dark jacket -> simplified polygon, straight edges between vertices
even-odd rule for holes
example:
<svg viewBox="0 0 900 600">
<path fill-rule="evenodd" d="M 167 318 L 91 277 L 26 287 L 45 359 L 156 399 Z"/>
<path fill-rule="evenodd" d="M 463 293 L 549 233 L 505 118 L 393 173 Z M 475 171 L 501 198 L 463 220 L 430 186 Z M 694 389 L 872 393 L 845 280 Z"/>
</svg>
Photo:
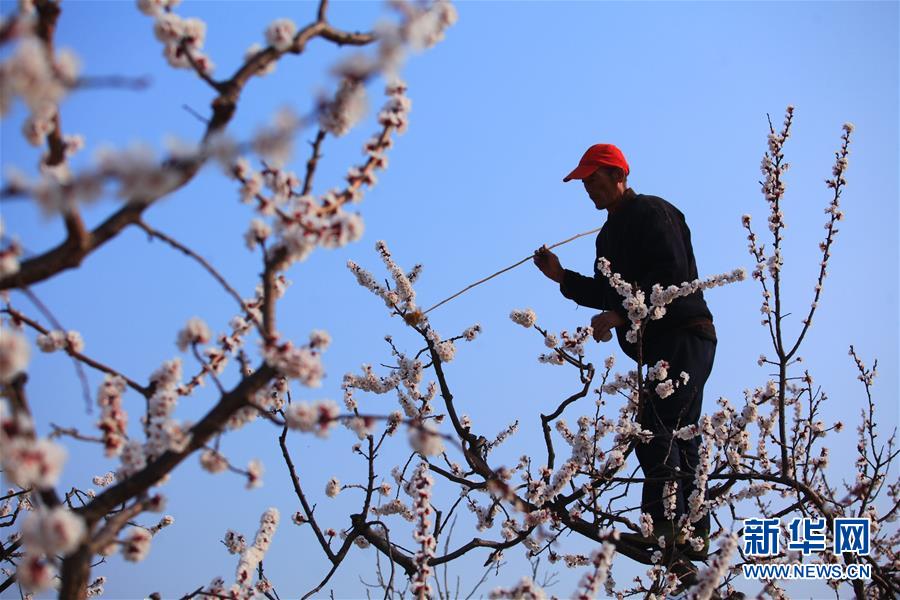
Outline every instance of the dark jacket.
<svg viewBox="0 0 900 600">
<path fill-rule="evenodd" d="M 663 199 L 655 196 L 635 194 L 629 187 L 618 211 L 610 213 L 596 239 L 596 256 L 608 258 L 613 273 L 619 273 L 626 282 L 638 285 L 645 295 L 645 304 L 650 308 L 650 296 L 654 283 L 662 286 L 677 285 L 697 279 L 698 274 L 689 231 L 682 212 Z M 715 340 L 715 330 L 712 324 L 712 316 L 705 302 L 702 290 L 688 296 L 677 299 L 666 307 L 667 311 L 662 319 L 648 321 L 643 335 L 645 360 L 653 355 L 654 342 L 664 335 L 677 330 L 688 330 L 707 339 Z M 588 277 L 567 269 L 560 287 L 562 294 L 581 305 L 601 310 L 610 310 L 620 313 L 627 320 L 627 312 L 622 305 L 623 297 L 618 294 L 599 271 L 595 261 L 593 277 Z M 619 344 L 627 355 L 637 360 L 637 348 L 624 338 L 631 325 L 616 328 Z"/>
</svg>

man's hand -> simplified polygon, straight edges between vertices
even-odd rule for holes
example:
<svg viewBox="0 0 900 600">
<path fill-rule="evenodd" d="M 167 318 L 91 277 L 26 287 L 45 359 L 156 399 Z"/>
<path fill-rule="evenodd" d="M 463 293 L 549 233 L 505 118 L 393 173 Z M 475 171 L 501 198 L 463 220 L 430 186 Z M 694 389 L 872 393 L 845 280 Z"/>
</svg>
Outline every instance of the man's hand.
<svg viewBox="0 0 900 600">
<path fill-rule="evenodd" d="M 562 283 L 564 275 L 564 270 L 557 256 L 544 245 L 534 252 L 533 259 L 535 264 L 546 277 L 558 283 Z"/>
<path fill-rule="evenodd" d="M 609 341 L 613 338 L 610 330 L 614 327 L 624 326 L 628 323 L 620 314 L 613 311 L 606 311 L 591 318 L 591 326 L 593 330 L 593 337 L 597 342 L 604 341 Z"/>
</svg>

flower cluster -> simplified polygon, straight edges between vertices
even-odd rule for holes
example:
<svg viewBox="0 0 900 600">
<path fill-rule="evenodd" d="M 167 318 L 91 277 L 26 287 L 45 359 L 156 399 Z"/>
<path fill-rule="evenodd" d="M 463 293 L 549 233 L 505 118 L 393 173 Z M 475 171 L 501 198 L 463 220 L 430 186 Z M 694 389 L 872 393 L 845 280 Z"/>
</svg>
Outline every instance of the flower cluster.
<svg viewBox="0 0 900 600">
<path fill-rule="evenodd" d="M 501 444 L 507 439 L 518 431 L 518 427 L 519 423 L 517 420 L 499 433 L 493 441 L 488 445 L 490 449 L 492 449 Z"/>
<path fill-rule="evenodd" d="M 365 116 L 367 105 L 365 87 L 362 81 L 358 79 L 345 78 L 341 83 L 337 92 L 332 100 L 320 102 L 320 128 L 339 137 L 345 135 Z"/>
<path fill-rule="evenodd" d="M 422 381 L 423 365 L 420 360 L 408 358 L 396 351 L 398 368 L 387 377 L 377 377 L 369 365 L 363 365 L 363 375 L 359 376 L 349 373 L 344 376 L 343 387 L 345 391 L 345 403 L 348 409 L 354 411 L 358 408 L 352 393 L 355 389 L 381 394 L 396 390 L 399 402 L 408 419 L 420 419 L 432 414 L 431 402 L 436 393 L 436 385 L 431 381 L 426 392 L 422 392 L 419 388 Z M 396 427 L 402 417 L 398 412 L 396 416 L 389 419 L 389 427 Z"/>
<path fill-rule="evenodd" d="M 264 465 L 257 459 L 251 459 L 248 463 L 245 474 L 247 479 L 245 486 L 247 490 L 261 487 L 263 483 L 262 479 L 262 475 L 264 471 Z"/>
<path fill-rule="evenodd" d="M 574 356 L 580 358 L 584 356 L 584 344 L 590 339 L 594 330 L 590 327 L 577 327 L 573 334 L 565 330 L 560 332 L 559 337 L 536 326 L 539 332 L 544 335 L 544 345 L 555 351 L 538 355 L 538 361 L 542 363 L 557 365 L 565 364 L 566 356 Z M 513 321 L 524 326 L 533 321 L 534 312 L 529 311 L 514 311 L 510 316 Z M 560 344 L 560 337 L 563 342 Z"/>
<path fill-rule="evenodd" d="M 656 364 L 648 369 L 647 378 L 647 382 L 659 381 L 654 390 L 657 396 L 661 399 L 669 398 L 680 387 L 687 384 L 690 379 L 690 375 L 682 370 L 677 379 L 670 379 L 668 371 L 669 367 L 669 363 L 665 360 L 659 360 Z"/>
<path fill-rule="evenodd" d="M 362 268 L 353 261 L 348 261 L 347 266 L 356 277 L 359 284 L 383 299 L 387 307 L 394 309 L 399 314 L 415 318 L 414 324 L 423 318 L 415 303 L 415 292 L 412 286 L 413 281 L 409 276 L 414 272 L 407 274 L 397 265 L 384 241 L 377 241 L 376 248 L 394 282 L 394 288 L 380 286 L 371 273 Z M 420 272 L 421 266 L 415 272 Z"/>
<path fill-rule="evenodd" d="M 139 562 L 145 559 L 149 553 L 152 537 L 152 533 L 147 529 L 137 526 L 133 526 L 127 531 L 124 539 L 121 544 L 121 550 L 124 559 L 131 562 Z"/>
<path fill-rule="evenodd" d="M 506 589 L 498 587 L 491 591 L 488 597 L 492 600 L 510 599 L 529 600 L 545 600 L 547 596 L 543 589 L 534 582 L 531 577 L 525 575 L 516 586 Z"/>
<path fill-rule="evenodd" d="M 174 524 L 175 520 L 173 516 L 169 515 L 166 515 L 160 519 L 157 524 L 149 528 L 151 535 L 155 535 L 161 530 Z"/>
<path fill-rule="evenodd" d="M 571 354 L 582 356 L 584 355 L 584 343 L 591 339 L 593 332 L 592 327 L 577 327 L 573 335 L 566 331 L 559 332 L 562 339 L 562 348 Z"/>
<path fill-rule="evenodd" d="M 618 274 L 611 271 L 611 263 L 604 257 L 598 257 L 596 261 L 596 269 L 607 278 L 611 286 L 624 299 L 622 304 L 626 310 L 628 318 L 631 323 L 631 328 L 626 336 L 627 340 L 632 343 L 637 343 L 637 334 L 644 318 L 646 318 L 649 312 L 645 304 L 644 292 L 639 289 L 635 289 Z"/>
<path fill-rule="evenodd" d="M 510 312 L 510 318 L 513 322 L 526 328 L 530 328 L 534 326 L 537 318 L 533 310 L 529 309 L 516 309 Z"/>
<path fill-rule="evenodd" d="M 476 324 L 463 331 L 462 336 L 466 341 L 473 341 L 479 333 L 483 330 L 479 324 Z"/>
<path fill-rule="evenodd" d="M 241 534 L 232 530 L 228 530 L 224 536 L 223 543 L 230 554 L 241 554 L 246 548 L 246 542 L 245 537 Z"/>
<path fill-rule="evenodd" d="M 138 0 L 138 8 L 145 14 L 155 18 L 154 27 L 154 35 L 164 46 L 163 54 L 169 65 L 175 68 L 194 69 L 206 76 L 212 73 L 214 65 L 210 58 L 202 52 L 206 31 L 206 23 L 200 19 L 194 18 L 183 19 L 170 10 L 181 0 Z"/>
<path fill-rule="evenodd" d="M 642 535 L 646 537 L 651 537 L 653 530 L 653 517 L 648 513 L 641 513 L 640 520 L 640 526 Z"/>
<path fill-rule="evenodd" d="M 378 507 L 373 507 L 371 510 L 372 514 L 383 516 L 397 514 L 401 515 L 404 519 L 410 522 L 414 521 L 416 517 L 416 513 L 399 499 L 395 499 Z"/>
<path fill-rule="evenodd" d="M 250 225 L 244 237 L 246 245 L 249 250 L 254 250 L 256 246 L 264 244 L 272 232 L 271 228 L 266 222 L 255 218 L 251 220 Z"/>
<path fill-rule="evenodd" d="M 289 49 L 293 42 L 293 39 L 297 29 L 295 23 L 291 20 L 287 18 L 280 18 L 269 24 L 265 31 L 265 38 L 267 43 L 278 51 L 283 52 Z"/>
<path fill-rule="evenodd" d="M 28 364 L 30 353 L 29 345 L 24 336 L 17 332 L 6 327 L 0 328 L 0 383 L 9 383 L 15 376 L 24 371 Z"/>
<path fill-rule="evenodd" d="M 0 247 L 0 278 L 4 278 L 18 273 L 20 267 L 19 258 L 22 254 L 23 249 L 17 239 L 12 239 L 5 248 Z M 0 239 L 3 239 L 4 229 L 4 224 L 2 218 L 0 218 Z"/>
<path fill-rule="evenodd" d="M 433 512 L 431 501 L 433 479 L 430 475 L 427 463 L 422 462 L 417 468 L 413 475 L 407 488 L 408 493 L 413 497 L 413 509 L 417 519 L 413 537 L 419 546 L 414 559 L 416 570 L 411 582 L 411 591 L 416 598 L 429 597 L 431 590 L 428 580 L 431 576 L 432 570 L 429 564 L 429 560 L 434 557 L 437 543 L 433 533 L 429 531 L 431 524 L 430 517 Z"/>
<path fill-rule="evenodd" d="M 87 530 L 84 521 L 81 516 L 62 506 L 47 508 L 37 507 L 26 519 L 22 526 L 22 537 L 26 548 L 26 552 L 30 554 L 42 554 L 51 557 L 57 554 L 66 555 L 73 551 L 81 542 Z"/>
<path fill-rule="evenodd" d="M 46 489 L 56 484 L 63 467 L 67 454 L 65 448 L 47 439 L 36 439 L 32 419 L 25 412 L 10 412 L 5 401 L 0 401 L 0 465 L 6 478 L 23 489 L 33 488 Z"/>
<path fill-rule="evenodd" d="M 93 484 L 101 487 L 105 487 L 110 485 L 116 481 L 115 473 L 110 471 L 102 476 L 94 476 L 92 479 Z"/>
<path fill-rule="evenodd" d="M 698 576 L 698 583 L 688 591 L 687 599 L 692 600 L 709 600 L 717 589 L 723 577 L 728 571 L 732 555 L 737 547 L 737 537 L 732 534 L 726 534 L 720 542 L 719 551 L 714 554 L 706 568 L 702 569 Z"/>
<path fill-rule="evenodd" d="M 56 132 L 58 125 L 58 106 L 70 88 L 77 83 L 80 67 L 78 58 L 69 50 L 60 50 L 54 54 L 52 48 L 39 38 L 35 21 L 29 18 L 19 20 L 22 26 L 11 29 L 9 33 L 22 36 L 15 50 L 0 66 L 0 116 L 6 115 L 11 108 L 13 99 L 19 96 L 31 111 L 22 128 L 24 136 L 32 145 L 40 146 L 48 136 Z M 78 149 L 73 146 L 72 151 Z"/>
<path fill-rule="evenodd" d="M 326 485 L 325 491 L 327 496 L 332 498 L 337 496 L 340 492 L 342 488 L 340 481 L 337 477 L 331 477 Z"/>
<path fill-rule="evenodd" d="M 779 229 L 784 227 L 783 217 L 778 208 L 778 204 L 785 191 L 785 185 L 781 177 L 789 168 L 789 163 L 784 163 L 783 145 L 790 136 L 790 128 L 792 123 L 794 106 L 789 105 L 786 110 L 786 114 L 782 130 L 777 133 L 770 125 L 770 132 L 768 138 L 768 148 L 762 160 L 760 169 L 764 177 L 762 184 L 762 192 L 772 207 L 770 222 L 770 229 L 780 237 Z"/>
<path fill-rule="evenodd" d="M 55 567 L 49 558 L 39 554 L 32 554 L 26 553 L 19 561 L 16 570 L 16 580 L 27 590 L 33 592 L 39 592 L 49 589 L 53 584 L 57 576 Z"/>
<path fill-rule="evenodd" d="M 438 0 L 429 4 L 400 1 L 391 3 L 391 7 L 399 11 L 403 20 L 399 23 L 382 22 L 377 27 L 379 43 L 374 58 L 359 53 L 349 57 L 334 68 L 335 74 L 348 79 L 365 80 L 382 71 L 388 80 L 395 79 L 404 59 L 405 46 L 410 46 L 415 50 L 422 50 L 430 47 L 443 39 L 445 31 L 457 21 L 457 13 L 452 4 L 445 0 Z"/>
<path fill-rule="evenodd" d="M 92 582 L 88 586 L 86 590 L 86 597 L 91 598 L 98 598 L 103 596 L 105 590 L 104 586 L 106 582 L 106 576 L 99 576 Z"/>
<path fill-rule="evenodd" d="M 237 582 L 227 589 L 224 578 L 217 577 L 202 591 L 206 595 L 244 600 L 249 600 L 270 589 L 270 585 L 268 581 L 261 579 L 253 586 L 253 579 L 254 572 L 257 566 L 262 560 L 270 544 L 279 521 L 279 512 L 274 508 L 270 508 L 262 516 L 260 520 L 260 527 L 255 537 L 254 544 L 248 547 L 243 536 L 231 530 L 226 533 L 226 539 L 222 541 L 231 554 L 240 554 L 236 577 Z"/>
<path fill-rule="evenodd" d="M 688 499 L 688 522 L 694 523 L 700 520 L 708 511 L 708 506 L 705 500 L 705 492 L 711 465 L 712 446 L 707 440 L 701 447 L 699 454 L 699 460 L 695 469 L 694 488 Z"/>
<path fill-rule="evenodd" d="M 662 319 L 666 313 L 666 306 L 679 297 L 683 297 L 699 291 L 743 280 L 747 277 L 744 269 L 740 268 L 728 273 L 711 276 L 704 280 L 698 279 L 691 282 L 685 282 L 678 286 L 673 285 L 663 289 L 659 284 L 653 284 L 651 292 L 651 309 L 646 306 L 644 290 L 636 289 L 622 278 L 620 274 L 612 272 L 610 262 L 604 257 L 599 257 L 596 262 L 598 271 L 607 278 L 611 286 L 623 299 L 622 306 L 626 309 L 628 318 L 631 324 L 630 329 L 626 335 L 627 342 L 636 343 L 643 322 L 648 316 L 654 320 Z"/>
<path fill-rule="evenodd" d="M 211 340 L 212 336 L 208 327 L 204 321 L 198 317 L 194 317 L 189 320 L 184 329 L 178 332 L 176 341 L 177 347 L 183 352 L 195 344 L 206 344 Z"/>
<path fill-rule="evenodd" d="M 49 353 L 60 350 L 67 350 L 78 353 L 82 352 L 84 348 L 84 342 L 80 333 L 73 330 L 67 332 L 60 330 L 53 330 L 45 334 L 38 335 L 36 339 L 36 344 L 41 351 Z"/>
<path fill-rule="evenodd" d="M 695 280 L 691 282 L 685 282 L 678 286 L 672 285 L 665 288 L 657 284 L 653 286 L 650 299 L 653 307 L 650 311 L 651 320 L 661 319 L 666 313 L 666 306 L 678 298 L 687 296 L 700 290 L 704 290 L 744 280 L 746 279 L 746 271 L 742 268 L 738 268 L 729 273 L 714 275 L 704 280 Z"/>
<path fill-rule="evenodd" d="M 308 345 L 298 347 L 289 341 L 280 344 L 269 342 L 264 345 L 264 355 L 267 363 L 276 369 L 284 376 L 291 379 L 295 379 L 307 387 L 318 387 L 324 374 L 324 369 L 321 362 L 321 353 Z"/>
<path fill-rule="evenodd" d="M 417 452 L 424 457 L 433 456 L 439 456 L 444 450 L 443 440 L 439 431 L 433 420 L 427 420 L 420 422 L 414 420 L 409 427 L 409 442 L 413 450 Z"/>
<path fill-rule="evenodd" d="M 126 381 L 120 376 L 107 374 L 98 391 L 97 403 L 101 411 L 100 419 L 97 424 L 102 433 L 106 457 L 116 456 L 120 454 L 127 438 L 127 429 L 128 415 L 122 404 L 122 396 L 126 388 Z"/>
<path fill-rule="evenodd" d="M 847 183 L 843 175 L 848 166 L 848 160 L 850 135 L 854 129 L 854 124 L 847 122 L 842 127 L 843 133 L 841 137 L 841 147 L 839 151 L 835 153 L 835 163 L 832 169 L 833 179 L 826 180 L 827 187 L 831 189 L 837 189 L 841 186 Z M 836 196 L 826 213 L 834 214 L 837 220 L 842 219 L 838 214 L 838 199 Z"/>
<path fill-rule="evenodd" d="M 173 416 L 178 400 L 178 389 L 181 384 L 182 370 L 181 360 L 177 358 L 166 362 L 155 372 L 151 375 L 150 380 L 154 387 L 154 392 L 148 403 L 148 412 L 145 425 L 147 436 L 147 442 L 144 449 L 148 458 L 156 458 L 166 451 L 181 452 L 186 448 L 190 441 L 189 427 L 177 421 Z"/>
<path fill-rule="evenodd" d="M 220 473 L 224 471 L 228 468 L 229 464 L 226 458 L 216 450 L 212 449 L 206 449 L 200 455 L 199 460 L 202 468 L 206 471 L 212 474 Z"/>
<path fill-rule="evenodd" d="M 456 347 L 453 340 L 448 340 L 442 341 L 440 335 L 436 330 L 429 326 L 427 333 L 427 338 L 431 343 L 434 348 L 436 354 L 441 362 L 445 363 L 450 362 L 454 359 L 456 352 Z"/>
<path fill-rule="evenodd" d="M 614 542 L 604 541 L 601 547 L 593 552 L 591 560 L 594 571 L 585 573 L 581 581 L 578 594 L 574 596 L 580 600 L 589 600 L 598 597 L 601 588 L 607 580 L 615 551 L 615 546 Z M 617 532 L 612 532 L 613 539 L 617 539 Z"/>
<path fill-rule="evenodd" d="M 252 594 L 251 585 L 256 567 L 263 558 L 268 549 L 279 522 L 279 511 L 275 508 L 270 508 L 263 513 L 260 519 L 260 526 L 255 536 L 254 543 L 242 551 L 236 573 L 236 584 L 242 592 Z"/>
<path fill-rule="evenodd" d="M 448 0 L 437 0 L 426 10 L 416 10 L 410 11 L 408 6 L 399 5 L 408 15 L 408 20 L 404 25 L 402 30 L 408 42 L 415 50 L 422 50 L 432 47 L 444 38 L 445 30 L 457 22 L 458 16 L 455 8 Z"/>
<path fill-rule="evenodd" d="M 364 226 L 360 215 L 343 211 L 343 204 L 362 200 L 362 186 L 372 186 L 376 183 L 375 170 L 387 168 L 387 160 L 384 153 L 391 145 L 390 134 L 395 130 L 401 132 L 405 129 L 409 102 L 405 95 L 405 85 L 398 83 L 387 87 L 389 99 L 379 116 L 382 131 L 363 145 L 367 158 L 365 164 L 348 170 L 346 190 L 329 190 L 318 203 L 312 196 L 296 194 L 292 189 L 299 181 L 294 174 L 268 166 L 262 175 L 252 170 L 245 161 L 238 161 L 229 172 L 244 184 L 241 193 L 243 201 L 257 200 L 259 213 L 269 216 L 277 212 L 279 217 L 274 223 L 275 242 L 270 249 L 270 256 L 282 256 L 279 269 L 305 259 L 317 245 L 327 248 L 341 247 L 359 239 L 363 232 Z M 339 134 L 346 132 L 360 116 L 360 94 L 365 93 L 362 85 L 358 83 L 344 88 L 336 100 L 322 107 L 323 129 Z M 269 235 L 268 227 L 260 221 L 247 233 L 247 243 L 251 246 Z M 283 126 L 273 131 L 272 138 L 276 139 L 279 131 L 291 131 L 296 127 L 293 123 L 288 127 Z M 263 183 L 272 191 L 272 197 L 261 195 Z M 258 142 L 255 147 L 260 150 Z"/>
<path fill-rule="evenodd" d="M 301 401 L 290 404 L 285 410 L 285 419 L 289 428 L 305 432 L 315 432 L 318 437 L 326 437 L 331 429 L 336 425 L 340 410 L 336 402 L 329 400 L 323 400 L 311 404 Z"/>
</svg>

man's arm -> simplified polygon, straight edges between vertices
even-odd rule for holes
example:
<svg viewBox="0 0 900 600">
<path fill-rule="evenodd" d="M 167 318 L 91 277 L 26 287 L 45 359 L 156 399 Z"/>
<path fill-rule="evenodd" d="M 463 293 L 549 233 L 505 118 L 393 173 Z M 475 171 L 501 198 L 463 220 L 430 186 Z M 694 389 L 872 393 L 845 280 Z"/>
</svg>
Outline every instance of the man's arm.
<svg viewBox="0 0 900 600">
<path fill-rule="evenodd" d="M 561 293 L 566 297 L 574 300 L 577 304 L 598 309 L 604 309 L 604 290 L 600 282 L 594 279 L 563 268 L 557 256 L 544 245 L 535 251 L 533 259 L 535 264 L 545 276 L 559 284 Z"/>
<path fill-rule="evenodd" d="M 607 304 L 604 299 L 608 294 L 609 283 L 595 278 L 586 277 L 573 271 L 563 269 L 557 256 L 544 245 L 534 253 L 534 262 L 545 276 L 560 284 L 560 291 L 566 297 L 576 301 L 580 305 L 604 310 Z M 593 331 L 593 336 L 596 341 L 608 341 L 613 337 L 609 329 L 627 324 L 627 320 L 617 312 L 608 311 L 592 317 L 591 324 Z"/>
<path fill-rule="evenodd" d="M 562 295 L 574 301 L 579 305 L 607 311 L 611 308 L 607 300 L 608 296 L 609 284 L 594 277 L 588 277 L 573 271 L 566 269 L 560 282 L 560 291 Z"/>
</svg>

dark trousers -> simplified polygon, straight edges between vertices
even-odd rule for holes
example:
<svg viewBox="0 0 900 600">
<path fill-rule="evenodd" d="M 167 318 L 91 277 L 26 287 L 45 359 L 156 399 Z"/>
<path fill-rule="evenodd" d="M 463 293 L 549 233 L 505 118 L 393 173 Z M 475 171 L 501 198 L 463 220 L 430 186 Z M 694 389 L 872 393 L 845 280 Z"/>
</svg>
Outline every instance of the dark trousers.
<svg viewBox="0 0 900 600">
<path fill-rule="evenodd" d="M 642 427 L 655 433 L 653 439 L 647 443 L 636 443 L 635 450 L 645 478 L 658 480 L 643 482 L 641 510 L 651 515 L 656 524 L 665 520 L 663 498 L 665 481 L 661 480 L 676 474 L 688 476 L 679 478 L 675 504 L 675 520 L 688 511 L 688 499 L 695 488 L 694 476 L 699 460 L 699 450 L 702 440 L 700 436 L 685 440 L 675 438 L 672 434 L 674 430 L 687 425 L 698 423 L 702 410 L 703 388 L 711 372 L 717 343 L 687 331 L 673 331 L 646 345 L 644 362 L 652 366 L 662 358 L 669 363 L 668 375 L 673 381 L 678 380 L 682 371 L 689 375 L 689 382 L 682 385 L 671 395 L 664 399 L 657 396 L 654 389 L 658 382 L 651 382 L 649 392 L 645 396 L 645 405 L 640 423 Z M 693 525 L 699 530 L 709 531 L 710 521 L 708 514 Z"/>
</svg>

